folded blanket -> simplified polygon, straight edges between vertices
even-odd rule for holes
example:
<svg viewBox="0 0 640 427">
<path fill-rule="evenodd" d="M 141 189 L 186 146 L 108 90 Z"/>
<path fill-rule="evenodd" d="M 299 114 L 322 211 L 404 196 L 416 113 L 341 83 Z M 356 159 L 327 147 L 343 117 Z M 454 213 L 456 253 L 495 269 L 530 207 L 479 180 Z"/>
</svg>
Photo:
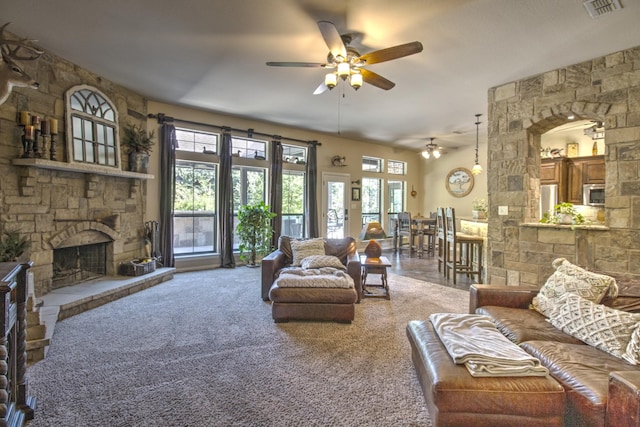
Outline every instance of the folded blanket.
<svg viewBox="0 0 640 427">
<path fill-rule="evenodd" d="M 344 288 L 348 289 L 354 287 L 354 283 L 353 278 L 341 270 L 329 267 L 324 267 L 319 269 L 290 269 L 282 271 L 280 275 L 274 282 L 278 287 L 304 287 L 327 288 Z"/>
<path fill-rule="evenodd" d="M 491 319 L 487 316 L 472 314 L 442 313 L 430 314 L 430 320 L 441 341 L 456 364 L 464 364 L 473 377 L 528 376 L 545 376 L 549 374 L 547 368 L 541 365 L 539 359 L 533 357 L 500 333 Z"/>
</svg>

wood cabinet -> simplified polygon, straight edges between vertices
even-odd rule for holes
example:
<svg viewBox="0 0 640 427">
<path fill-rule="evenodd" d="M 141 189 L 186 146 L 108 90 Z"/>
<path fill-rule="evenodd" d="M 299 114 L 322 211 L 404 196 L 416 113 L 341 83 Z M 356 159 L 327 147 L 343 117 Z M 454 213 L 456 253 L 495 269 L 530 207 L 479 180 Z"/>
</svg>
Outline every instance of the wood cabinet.
<svg viewBox="0 0 640 427">
<path fill-rule="evenodd" d="M 31 267 L 30 263 L 23 264 L 15 263 L 0 263 L 0 355 L 0 418 L 0 426 L 23 426 L 27 421 L 32 419 L 35 406 L 35 399 L 27 396 L 26 359 L 26 272 Z"/>
<path fill-rule="evenodd" d="M 605 165 L 604 156 L 591 156 L 589 157 L 582 157 L 569 159 L 567 163 L 566 201 L 579 205 L 583 204 L 583 184 L 605 184 Z"/>
<path fill-rule="evenodd" d="M 564 181 L 565 169 L 565 164 L 566 158 L 550 158 L 541 160 L 540 179 L 540 184 L 543 185 L 555 184 L 559 184 Z"/>
</svg>

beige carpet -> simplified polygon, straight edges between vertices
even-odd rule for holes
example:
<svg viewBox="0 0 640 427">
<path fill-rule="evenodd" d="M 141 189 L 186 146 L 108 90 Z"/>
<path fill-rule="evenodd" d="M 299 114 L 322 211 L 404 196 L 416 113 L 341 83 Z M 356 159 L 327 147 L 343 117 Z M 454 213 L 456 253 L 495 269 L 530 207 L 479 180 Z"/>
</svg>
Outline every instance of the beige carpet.
<svg viewBox="0 0 640 427">
<path fill-rule="evenodd" d="M 47 358 L 28 370 L 29 394 L 38 398 L 35 419 L 31 426 L 429 426 L 429 417 L 411 361 L 405 326 L 410 319 L 425 319 L 430 313 L 443 311 L 466 312 L 468 303 L 468 292 L 390 274 L 391 300 L 366 299 L 356 307 L 356 319 L 351 325 L 317 322 L 272 323 L 270 304 L 260 300 L 259 269 L 241 268 L 177 274 L 173 280 L 57 323 Z"/>
</svg>

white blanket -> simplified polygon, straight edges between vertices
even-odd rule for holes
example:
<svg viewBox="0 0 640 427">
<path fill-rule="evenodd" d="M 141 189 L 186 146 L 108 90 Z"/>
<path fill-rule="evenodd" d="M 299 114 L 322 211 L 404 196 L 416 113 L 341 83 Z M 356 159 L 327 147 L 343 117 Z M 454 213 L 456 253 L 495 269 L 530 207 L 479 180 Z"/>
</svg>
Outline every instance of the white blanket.
<svg viewBox="0 0 640 427">
<path fill-rule="evenodd" d="M 464 364 L 473 377 L 526 376 L 545 376 L 549 374 L 547 368 L 541 365 L 539 359 L 530 355 L 499 332 L 491 319 L 486 316 L 471 314 L 443 313 L 430 314 L 430 320 L 441 341 L 456 364 Z"/>
<path fill-rule="evenodd" d="M 279 276 L 274 283 L 279 287 L 304 287 L 327 288 L 344 288 L 348 289 L 354 287 L 354 282 L 352 277 L 342 270 L 330 267 L 324 267 L 317 269 L 311 269 L 293 268 L 283 269 Z"/>
</svg>

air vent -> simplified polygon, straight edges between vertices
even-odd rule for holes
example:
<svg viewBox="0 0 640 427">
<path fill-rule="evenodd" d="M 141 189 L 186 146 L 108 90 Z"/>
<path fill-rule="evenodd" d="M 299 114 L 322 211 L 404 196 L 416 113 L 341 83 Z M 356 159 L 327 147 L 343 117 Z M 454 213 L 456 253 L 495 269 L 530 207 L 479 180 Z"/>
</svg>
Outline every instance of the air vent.
<svg viewBox="0 0 640 427">
<path fill-rule="evenodd" d="M 621 9 L 622 7 L 619 0 L 588 0 L 583 3 L 589 14 L 593 19 L 595 19 L 605 14 Z"/>
</svg>

